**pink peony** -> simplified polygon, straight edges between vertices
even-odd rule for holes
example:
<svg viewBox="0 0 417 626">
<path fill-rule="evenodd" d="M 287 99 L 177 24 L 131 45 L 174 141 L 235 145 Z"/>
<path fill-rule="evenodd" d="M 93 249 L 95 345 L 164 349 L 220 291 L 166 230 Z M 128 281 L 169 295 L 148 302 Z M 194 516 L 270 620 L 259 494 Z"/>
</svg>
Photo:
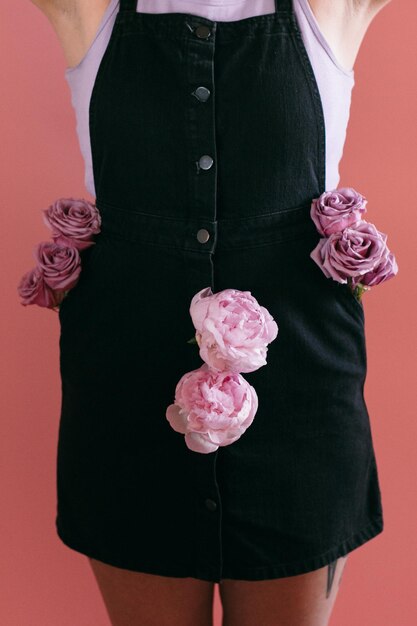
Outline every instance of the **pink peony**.
<svg viewBox="0 0 417 626">
<path fill-rule="evenodd" d="M 18 292 L 21 298 L 21 304 L 25 306 L 31 304 L 36 304 L 43 307 L 53 308 L 59 305 L 65 295 L 65 291 L 54 291 L 44 280 L 44 275 L 42 270 L 38 265 L 36 267 L 30 270 L 23 275 L 18 285 Z"/>
<path fill-rule="evenodd" d="M 166 417 L 174 431 L 185 434 L 185 442 L 188 448 L 196 452 L 205 453 L 213 452 L 221 446 L 228 446 L 238 439 L 252 423 L 258 407 L 258 399 L 255 390 L 238 372 L 220 372 L 212 370 L 205 362 L 201 367 L 183 375 L 176 386 L 174 404 L 169 405 L 166 411 Z"/>
<path fill-rule="evenodd" d="M 398 272 L 398 266 L 395 258 L 392 252 L 390 252 L 387 247 L 387 254 L 383 255 L 379 263 L 370 271 L 358 277 L 353 279 L 353 287 L 360 283 L 369 287 L 377 285 L 395 276 Z"/>
<path fill-rule="evenodd" d="M 316 199 L 314 199 L 311 205 L 310 215 L 319 233 L 327 237 L 333 233 L 342 231 L 347 227 L 352 226 L 359 223 L 362 218 L 362 214 L 366 212 L 366 206 L 367 202 L 366 198 L 352 188 L 348 187 L 344 187 L 323 193 Z"/>
<path fill-rule="evenodd" d="M 54 290 L 69 290 L 77 283 L 81 270 L 81 261 L 79 252 L 76 247 L 59 245 L 54 242 L 44 241 L 38 244 L 34 251 L 34 255 L 43 274 L 43 279 L 48 286 Z"/>
<path fill-rule="evenodd" d="M 43 211 L 43 218 L 45 223 L 52 231 L 52 237 L 57 244 L 71 246 L 75 247 L 81 250 L 93 245 L 92 236 L 100 232 L 101 218 L 99 211 L 94 205 L 87 201 L 82 199 L 66 198 L 60 198 Z"/>
<path fill-rule="evenodd" d="M 266 308 L 260 305 L 249 291 L 241 291 L 234 289 L 226 289 L 213 295 L 210 286 L 196 293 L 192 299 L 189 311 L 196 331 L 196 339 L 200 349 L 199 353 L 202 359 L 211 367 L 220 371 L 251 372 L 266 364 L 267 344 L 274 340 L 278 333 L 278 326 Z"/>
<path fill-rule="evenodd" d="M 331 278 L 341 283 L 346 283 L 349 277 L 361 281 L 360 277 L 371 271 L 386 258 L 389 253 L 386 243 L 387 235 L 377 230 L 373 224 L 363 220 L 353 227 L 348 227 L 341 231 L 336 232 L 327 237 L 320 239 L 317 245 L 310 254 L 311 257 L 323 271 L 327 278 Z"/>
</svg>

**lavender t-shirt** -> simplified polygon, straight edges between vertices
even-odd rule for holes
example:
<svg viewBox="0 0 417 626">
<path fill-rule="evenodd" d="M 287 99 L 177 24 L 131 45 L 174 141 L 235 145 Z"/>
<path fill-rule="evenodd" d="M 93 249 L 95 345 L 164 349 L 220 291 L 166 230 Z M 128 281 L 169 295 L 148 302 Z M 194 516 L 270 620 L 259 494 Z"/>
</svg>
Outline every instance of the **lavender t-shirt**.
<svg viewBox="0 0 417 626">
<path fill-rule="evenodd" d="M 350 110 L 351 94 L 354 83 L 354 70 L 342 67 L 322 33 L 308 0 L 293 0 L 294 11 L 311 64 L 313 68 L 321 97 L 324 111 L 326 136 L 326 190 L 337 188 L 339 181 L 339 165 L 343 152 Z M 76 116 L 76 127 L 81 151 L 85 165 L 85 184 L 88 191 L 95 197 L 89 129 L 89 104 L 92 90 L 100 62 L 108 44 L 113 26 L 119 7 L 119 0 L 110 0 L 92 43 L 81 61 L 76 66 L 65 69 L 65 76 L 71 92 L 71 100 Z M 192 14 L 208 18 L 213 21 L 233 21 L 245 18 L 275 12 L 275 0 L 137 0 L 137 11 L 144 13 L 163 13 L 176 12 Z"/>
</svg>

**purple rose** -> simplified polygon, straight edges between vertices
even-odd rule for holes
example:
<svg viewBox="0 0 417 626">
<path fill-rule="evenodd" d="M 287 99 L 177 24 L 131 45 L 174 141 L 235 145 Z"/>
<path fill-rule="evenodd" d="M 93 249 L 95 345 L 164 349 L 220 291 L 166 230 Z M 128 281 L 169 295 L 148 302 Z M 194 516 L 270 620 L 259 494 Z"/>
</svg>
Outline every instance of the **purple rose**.
<svg viewBox="0 0 417 626">
<path fill-rule="evenodd" d="M 81 270 L 81 261 L 79 252 L 77 248 L 72 246 L 63 246 L 54 242 L 44 241 L 38 244 L 35 249 L 34 254 L 39 266 L 43 273 L 43 278 L 46 284 L 54 290 L 68 290 L 72 288 L 78 280 Z"/>
<path fill-rule="evenodd" d="M 383 256 L 378 264 L 370 271 L 361 276 L 353 279 L 353 287 L 360 283 L 369 287 L 377 285 L 395 276 L 398 272 L 398 266 L 395 258 L 392 252 L 390 252 L 387 247 L 386 252 Z"/>
<path fill-rule="evenodd" d="M 43 307 L 53 308 L 59 305 L 65 294 L 65 292 L 54 291 L 45 283 L 42 269 L 38 265 L 36 267 L 30 270 L 23 275 L 18 285 L 18 292 L 21 298 L 21 304 L 25 306 L 31 304 L 36 304 Z"/>
<path fill-rule="evenodd" d="M 321 238 L 310 255 L 327 277 L 342 283 L 346 283 L 349 277 L 362 281 L 360 277 L 374 270 L 385 259 L 389 252 L 386 245 L 387 235 L 377 230 L 373 224 L 363 220 L 353 227 L 348 227 L 341 231 L 336 232 L 327 237 Z"/>
<path fill-rule="evenodd" d="M 76 247 L 81 250 L 93 245 L 92 236 L 100 232 L 101 220 L 100 213 L 94 205 L 87 201 L 82 199 L 66 198 L 60 198 L 43 211 L 43 218 L 45 223 L 52 231 L 52 237 L 57 244 Z"/>
<path fill-rule="evenodd" d="M 366 212 L 367 199 L 351 187 L 343 187 L 331 191 L 327 191 L 321 194 L 318 198 L 313 200 L 310 212 L 311 217 L 319 233 L 327 237 L 333 233 L 341 231 L 348 227 L 359 223 L 362 218 L 362 214 Z"/>
</svg>

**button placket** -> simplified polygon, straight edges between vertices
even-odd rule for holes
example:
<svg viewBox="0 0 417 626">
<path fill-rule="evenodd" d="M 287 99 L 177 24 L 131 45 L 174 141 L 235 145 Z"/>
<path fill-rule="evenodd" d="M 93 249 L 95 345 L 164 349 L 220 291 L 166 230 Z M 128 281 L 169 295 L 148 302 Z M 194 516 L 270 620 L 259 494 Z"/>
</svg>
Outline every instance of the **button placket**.
<svg viewBox="0 0 417 626">
<path fill-rule="evenodd" d="M 191 180 L 192 186 L 192 193 L 191 202 L 196 211 L 197 218 L 201 217 L 202 221 L 201 227 L 194 232 L 195 239 L 203 248 L 214 234 L 207 225 L 207 221 L 214 222 L 216 218 L 216 186 L 214 124 L 213 75 L 215 33 L 216 27 L 200 23 L 187 24 L 190 31 L 188 45 L 188 52 L 190 60 L 188 78 L 193 87 L 190 91 L 190 96 L 197 102 L 189 107 L 189 128 L 191 140 L 191 148 L 194 153 L 195 170 Z"/>
<path fill-rule="evenodd" d="M 217 159 L 215 133 L 214 62 L 216 23 L 208 25 L 194 21 L 188 25 L 187 42 L 187 79 L 189 86 L 189 101 L 186 111 L 188 142 L 190 153 L 189 187 L 190 219 L 186 243 L 188 249 L 185 253 L 188 261 L 187 270 L 191 294 L 210 284 L 214 292 L 213 255 L 217 238 L 217 169 L 216 165 Z M 192 483 L 198 506 L 195 513 L 196 521 L 200 526 L 205 538 L 196 548 L 196 557 L 209 565 L 220 579 L 223 567 L 222 528 L 222 507 L 220 490 L 217 478 L 216 464 L 220 448 L 212 453 L 201 455 L 193 470 Z M 211 281 L 206 280 L 208 274 Z"/>
</svg>

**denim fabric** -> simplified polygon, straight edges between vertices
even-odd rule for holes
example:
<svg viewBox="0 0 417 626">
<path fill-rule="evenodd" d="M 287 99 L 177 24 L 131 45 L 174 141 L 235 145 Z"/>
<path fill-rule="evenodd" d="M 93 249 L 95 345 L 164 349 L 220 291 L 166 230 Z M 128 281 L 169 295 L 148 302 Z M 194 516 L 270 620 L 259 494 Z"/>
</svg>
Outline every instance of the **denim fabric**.
<svg viewBox="0 0 417 626">
<path fill-rule="evenodd" d="M 367 369 L 364 307 L 344 285 L 327 278 L 309 256 L 320 238 L 310 217 L 311 200 L 325 191 L 325 126 L 319 91 L 289 0 L 277 0 L 275 13 L 222 23 L 186 13 L 137 14 L 135 0 L 121 2 L 110 41 L 100 65 L 90 103 L 90 130 L 97 204 L 103 224 L 94 246 L 83 251 L 80 280 L 60 305 L 60 363 L 62 399 L 57 466 L 58 508 L 56 521 L 59 537 L 73 549 L 116 566 L 161 575 L 219 581 L 224 578 L 259 580 L 300 574 L 326 565 L 383 531 L 381 499 L 369 417 L 363 392 Z M 268 348 L 267 365 L 245 376 L 258 393 L 259 407 L 253 423 L 239 440 L 208 455 L 189 451 L 182 436 L 171 428 L 165 416 L 181 375 L 202 365 L 196 345 L 186 343 L 195 333 L 188 310 L 193 294 L 209 285 L 214 292 L 227 288 L 249 290 L 277 321 L 280 333 Z M 203 228 L 210 235 L 204 244 L 196 235 Z M 206 99 L 196 97 L 198 86 L 207 88 Z M 212 158 L 212 166 L 204 170 L 203 154 Z"/>
</svg>

